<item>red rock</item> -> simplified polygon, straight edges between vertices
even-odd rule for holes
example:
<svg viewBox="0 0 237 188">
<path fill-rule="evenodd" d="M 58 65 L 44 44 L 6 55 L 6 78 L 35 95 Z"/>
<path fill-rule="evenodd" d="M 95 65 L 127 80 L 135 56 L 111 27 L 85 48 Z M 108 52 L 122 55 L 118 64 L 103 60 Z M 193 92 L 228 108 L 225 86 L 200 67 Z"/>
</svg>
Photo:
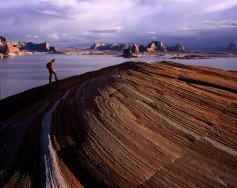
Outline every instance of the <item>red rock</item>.
<svg viewBox="0 0 237 188">
<path fill-rule="evenodd" d="M 52 171 L 56 178 L 52 183 L 66 182 L 69 187 L 97 187 L 101 186 L 116 187 L 212 187 L 235 187 L 237 183 L 237 93 L 237 73 L 211 68 L 184 65 L 167 62 L 149 64 L 128 62 L 123 64 L 63 80 L 51 85 L 39 87 L 0 101 L 1 127 L 1 183 L 7 187 L 34 187 L 44 185 L 44 168 L 40 168 L 41 160 L 41 147 L 39 143 L 42 122 L 47 112 L 52 111 L 51 118 L 52 118 L 50 138 L 52 144 L 50 148 L 54 153 L 55 165 L 60 169 L 61 179 Z"/>
</svg>

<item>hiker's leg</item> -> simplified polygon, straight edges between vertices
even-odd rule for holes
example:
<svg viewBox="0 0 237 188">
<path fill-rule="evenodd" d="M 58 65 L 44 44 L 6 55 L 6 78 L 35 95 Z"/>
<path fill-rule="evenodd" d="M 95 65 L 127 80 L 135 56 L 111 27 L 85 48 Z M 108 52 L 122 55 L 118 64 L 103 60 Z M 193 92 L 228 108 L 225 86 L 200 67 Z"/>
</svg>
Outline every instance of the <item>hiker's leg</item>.
<svg viewBox="0 0 237 188">
<path fill-rule="evenodd" d="M 52 77 L 52 73 L 53 72 L 49 71 L 49 83 L 53 82 L 51 81 Z"/>
<path fill-rule="evenodd" d="M 57 81 L 58 80 L 57 75 L 56 71 L 55 73 L 54 71 L 55 75 L 55 80 Z"/>
<path fill-rule="evenodd" d="M 55 77 L 56 82 L 58 79 L 57 80 L 57 75 L 55 71 L 53 73 Z"/>
</svg>

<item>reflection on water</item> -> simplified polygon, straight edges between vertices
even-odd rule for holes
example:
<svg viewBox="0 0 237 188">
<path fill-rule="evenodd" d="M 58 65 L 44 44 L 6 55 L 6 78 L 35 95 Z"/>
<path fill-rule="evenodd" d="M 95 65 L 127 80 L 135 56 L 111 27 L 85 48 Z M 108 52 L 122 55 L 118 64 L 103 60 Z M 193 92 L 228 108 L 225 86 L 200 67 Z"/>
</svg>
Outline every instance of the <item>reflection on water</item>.
<svg viewBox="0 0 237 188">
<path fill-rule="evenodd" d="M 68 77 L 81 74 L 90 71 L 97 70 L 101 68 L 117 64 L 124 62 L 128 60 L 121 57 L 105 56 L 93 56 L 95 55 L 82 56 L 60 55 L 61 54 L 54 55 L 49 54 L 45 55 L 21 56 L 12 57 L 3 59 L 0 59 L 0 100 L 14 94 L 21 92 L 28 89 L 48 83 L 48 71 L 46 68 L 46 63 L 55 57 L 56 61 L 56 68 L 58 75 L 59 79 L 67 78 Z M 209 66 L 229 70 L 237 70 L 237 58 L 213 58 L 211 59 L 187 60 L 171 60 L 173 61 L 188 64 L 194 65 Z M 145 57 L 141 58 L 128 59 L 130 60 L 141 61 L 159 61 L 164 60 L 163 57 Z"/>
</svg>

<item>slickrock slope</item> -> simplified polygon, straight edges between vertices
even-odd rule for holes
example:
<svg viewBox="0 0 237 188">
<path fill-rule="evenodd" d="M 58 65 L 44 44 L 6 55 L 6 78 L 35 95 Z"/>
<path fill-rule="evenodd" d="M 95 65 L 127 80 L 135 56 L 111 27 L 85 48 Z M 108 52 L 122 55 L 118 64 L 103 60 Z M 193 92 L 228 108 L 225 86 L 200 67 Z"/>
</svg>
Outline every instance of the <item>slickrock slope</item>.
<svg viewBox="0 0 237 188">
<path fill-rule="evenodd" d="M 237 187 L 237 73 L 210 68 L 183 65 L 167 62 L 149 64 L 128 62 L 123 64 L 63 80 L 53 84 L 39 87 L 0 101 L 1 117 L 1 149 L 0 168 L 1 182 L 5 187 L 57 186 L 62 187 L 96 187 L 100 186 L 121 187 Z"/>
</svg>

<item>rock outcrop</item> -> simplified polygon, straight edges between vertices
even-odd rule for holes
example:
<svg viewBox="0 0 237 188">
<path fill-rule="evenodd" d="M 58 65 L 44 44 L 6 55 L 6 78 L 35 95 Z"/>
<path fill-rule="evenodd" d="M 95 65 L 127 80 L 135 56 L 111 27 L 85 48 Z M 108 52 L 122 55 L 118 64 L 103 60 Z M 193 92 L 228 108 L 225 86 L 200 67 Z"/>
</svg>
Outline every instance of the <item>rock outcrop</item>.
<svg viewBox="0 0 237 188">
<path fill-rule="evenodd" d="M 22 44 L 18 41 L 17 42 L 13 41 L 7 42 L 6 38 L 1 36 L 0 37 L 0 54 L 3 54 L 1 55 L 6 57 L 10 55 L 19 54 L 20 52 L 20 48 Z"/>
<path fill-rule="evenodd" d="M 139 52 L 145 52 L 146 51 L 146 47 L 144 45 L 140 45 L 139 48 Z"/>
<path fill-rule="evenodd" d="M 237 73 L 211 68 L 183 65 L 169 62 L 153 63 L 137 63 L 130 62 L 69 78 L 52 84 L 45 85 L 5 99 L 0 101 L 0 162 L 1 187 L 56 187 L 60 185 L 64 187 L 193 187 L 236 187 L 237 180 Z"/>
<path fill-rule="evenodd" d="M 2 36 L 0 36 L 0 45 L 2 45 L 6 43 L 6 38 Z"/>
<path fill-rule="evenodd" d="M 127 48 L 126 50 L 125 48 L 122 56 L 125 58 L 132 58 L 133 56 L 133 55 L 130 48 Z"/>
<path fill-rule="evenodd" d="M 170 47 L 166 48 L 165 44 L 163 42 L 159 41 L 153 41 L 146 46 L 148 47 L 146 47 L 142 45 L 138 45 L 134 43 L 94 43 L 93 46 L 90 47 L 90 50 L 107 51 L 122 51 L 125 49 L 130 49 L 132 53 L 147 52 L 168 52 L 166 51 L 175 52 L 185 52 L 185 48 L 183 44 L 182 43 L 178 43 L 177 45 Z"/>
<path fill-rule="evenodd" d="M 21 42 L 17 41 L 18 42 L 10 41 L 12 42 L 8 42 L 7 45 L 6 51 L 7 55 L 15 54 L 19 54 L 20 52 L 21 44 L 22 46 Z"/>
<path fill-rule="evenodd" d="M 237 49 L 235 43 L 229 43 L 228 47 L 224 50 L 226 51 L 233 52 L 233 51 L 237 51 Z"/>
<path fill-rule="evenodd" d="M 55 48 L 50 46 L 49 42 L 40 43 L 38 44 L 30 42 L 26 43 L 25 42 L 24 46 L 21 47 L 21 50 L 31 51 L 42 52 L 56 52 Z"/>
<path fill-rule="evenodd" d="M 137 44 L 131 43 L 94 43 L 93 46 L 90 47 L 91 50 L 106 51 L 122 51 L 129 48 L 133 53 L 135 53 L 139 52 L 139 49 Z"/>
<path fill-rule="evenodd" d="M 7 41 L 5 37 L 0 36 L 0 55 L 1 55 L 5 57 L 10 56 L 8 55 L 13 55 L 21 53 L 22 51 L 31 52 L 48 52 L 55 53 L 57 52 L 55 48 L 50 46 L 51 45 L 47 42 L 42 43 L 38 44 L 37 44 L 30 42 L 27 43 L 18 41 Z"/>
<path fill-rule="evenodd" d="M 147 52 L 157 52 L 155 51 L 163 52 L 167 52 L 167 50 L 163 42 L 159 41 L 154 41 L 150 43 L 149 43 L 146 49 Z"/>
<path fill-rule="evenodd" d="M 130 48 L 132 53 L 138 53 L 139 52 L 139 48 L 137 44 L 132 44 L 132 46 Z"/>
<path fill-rule="evenodd" d="M 146 49 L 147 52 L 153 52 L 157 51 L 156 45 L 152 42 L 153 43 L 149 43 Z"/>
<path fill-rule="evenodd" d="M 178 43 L 177 45 L 171 47 L 167 47 L 167 51 L 174 52 L 185 52 L 185 48 L 183 44 L 182 43 Z"/>
<path fill-rule="evenodd" d="M 122 51 L 126 48 L 125 47 L 126 44 L 118 43 L 94 43 L 93 46 L 90 47 L 91 50 L 97 50 L 101 51 L 110 50 L 118 51 Z"/>
</svg>

